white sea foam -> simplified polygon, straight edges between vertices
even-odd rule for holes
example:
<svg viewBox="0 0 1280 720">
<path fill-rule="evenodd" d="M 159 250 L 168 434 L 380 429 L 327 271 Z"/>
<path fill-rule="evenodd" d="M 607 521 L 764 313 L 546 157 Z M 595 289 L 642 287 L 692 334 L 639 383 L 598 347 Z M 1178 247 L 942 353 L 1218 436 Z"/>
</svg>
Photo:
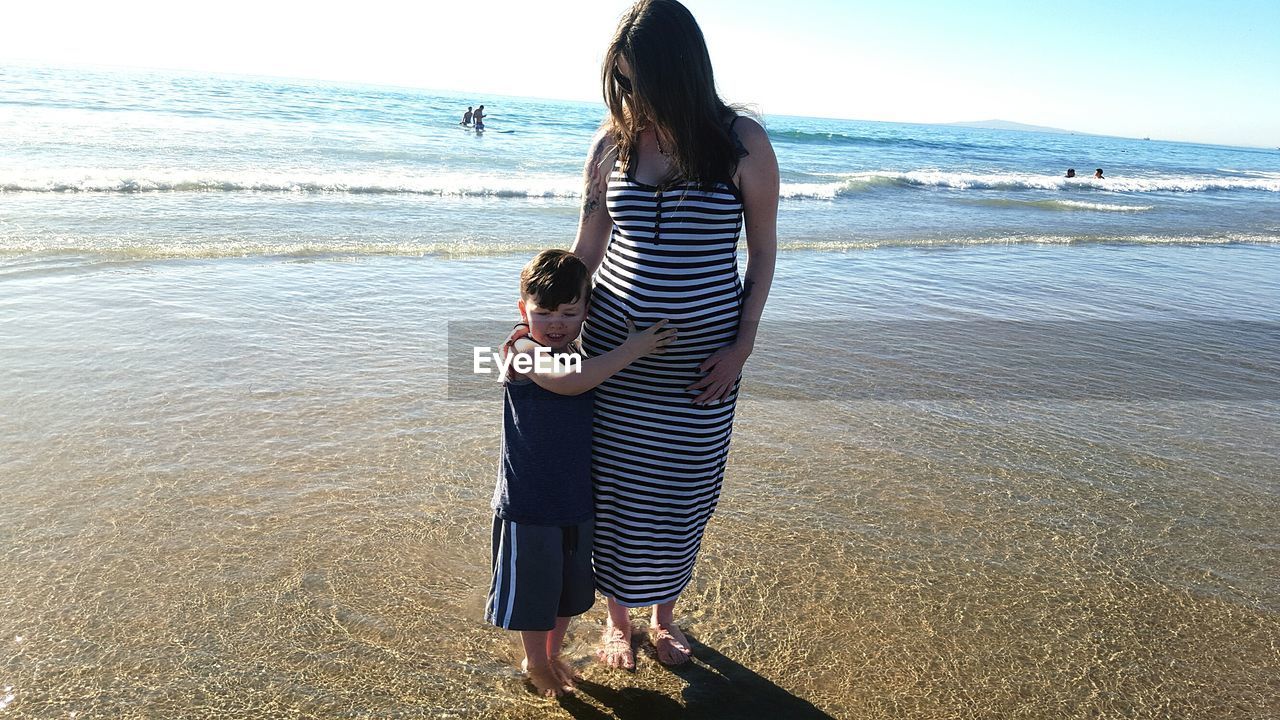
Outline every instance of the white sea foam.
<svg viewBox="0 0 1280 720">
<path fill-rule="evenodd" d="M 65 237 L 59 240 L 6 240 L 0 244 L 0 277 L 60 271 L 64 266 L 80 266 L 84 264 L 176 259 L 207 259 L 267 257 L 304 259 L 379 256 L 420 256 L 471 257 L 535 253 L 546 245 L 535 238 L 495 242 L 460 239 L 449 241 L 362 241 L 346 239 L 319 239 L 302 242 L 268 242 L 228 238 L 197 243 L 117 238 L 107 241 Z M 1181 246 L 1251 244 L 1280 245 L 1280 234 L 1239 234 L 1172 236 L 1146 235 L 1118 236 L 1106 235 L 1026 235 L 878 238 L 827 240 L 800 239 L 779 241 L 779 250 L 837 252 L 902 247 L 948 247 L 1022 245 L 1078 245 L 1101 244 Z"/>
<path fill-rule="evenodd" d="M 1099 180 L 1091 178 L 1078 178 L 1068 179 L 1064 177 L 1011 174 L 981 175 L 912 172 L 901 174 L 906 183 L 965 189 L 1091 189 L 1121 192 L 1189 192 L 1251 190 L 1280 192 L 1280 178 L 1185 176 L 1174 175 L 1147 177 L 1116 177 Z"/>
<path fill-rule="evenodd" d="M 114 193 L 248 191 L 253 192 L 380 194 L 407 194 L 470 197 L 492 196 L 518 198 L 570 198 L 579 196 L 581 180 L 575 177 L 543 175 L 526 175 L 518 177 L 489 176 L 457 173 L 428 175 L 399 174 L 279 172 L 262 173 L 240 172 L 219 172 L 131 171 L 119 169 L 85 169 L 55 172 L 16 173 L 0 175 L 0 192 L 47 192 L 66 193 L 89 192 Z"/>
<path fill-rule="evenodd" d="M 1086 211 L 1132 213 L 1149 211 L 1154 209 L 1155 205 L 1137 205 L 1118 203 L 1108 203 L 1066 199 L 1042 199 L 1032 200 L 1013 198 L 980 198 L 969 201 L 975 204 L 1000 207 L 1027 208 L 1054 211 Z"/>
<path fill-rule="evenodd" d="M 1124 192 L 1194 192 L 1250 190 L 1255 191 L 1280 192 L 1280 177 L 1272 176 L 1228 177 L 1194 176 L 1162 176 L 1095 180 L 1091 178 L 1068 178 L 1056 176 L 1010 173 L 977 174 L 934 171 L 913 171 L 905 172 L 879 171 L 839 175 L 839 180 L 826 183 L 787 183 L 782 185 L 782 197 L 789 198 L 831 199 L 885 187 L 932 187 L 965 190 L 1039 190 L 1060 191 L 1082 190 Z"/>
<path fill-rule="evenodd" d="M 833 200 L 838 196 L 843 185 L 842 183 L 782 183 L 780 187 L 780 197 L 787 199 L 810 199 Z"/>
<path fill-rule="evenodd" d="M 1280 180 L 1280 172 L 1225 168 L 1217 168 L 1217 171 L 1222 173 L 1238 175 L 1255 178 L 1274 179 Z"/>
<path fill-rule="evenodd" d="M 582 194 L 579 176 L 542 174 L 508 176 L 455 173 L 416 174 L 410 173 L 200 171 L 132 170 L 116 168 L 84 168 L 53 171 L 0 170 L 0 192 L 113 193 L 180 192 L 265 192 L 435 195 L 440 196 L 532 198 L 577 198 Z M 1023 174 L 976 174 L 929 171 L 892 172 L 886 171 L 838 175 L 836 181 L 811 183 L 782 183 L 780 191 L 781 198 L 831 200 L 881 188 L 932 187 L 962 190 L 1014 190 L 1152 192 L 1262 191 L 1280 193 L 1280 176 L 1236 177 L 1172 176 L 1099 180 Z M 1063 207 L 1124 212 L 1151 209 L 1147 206 L 1124 206 L 1063 199 Z"/>
<path fill-rule="evenodd" d="M 1155 206 L 1145 205 L 1124 205 L 1068 200 L 1062 200 L 1058 201 L 1047 201 L 1065 209 L 1070 209 L 1093 210 L 1105 212 L 1140 212 L 1152 210 Z"/>
<path fill-rule="evenodd" d="M 803 240 L 780 242 L 779 249 L 791 251 L 800 250 L 847 251 L 902 247 L 953 247 L 1019 245 L 1083 245 L 1100 244 L 1186 246 L 1207 245 L 1244 245 L 1249 244 L 1280 245 L 1280 235 L 1244 234 L 1169 236 L 1147 235 L 1124 236 L 1038 235 L 1020 235 L 969 237 L 858 239 L 826 241 L 816 240 Z"/>
</svg>

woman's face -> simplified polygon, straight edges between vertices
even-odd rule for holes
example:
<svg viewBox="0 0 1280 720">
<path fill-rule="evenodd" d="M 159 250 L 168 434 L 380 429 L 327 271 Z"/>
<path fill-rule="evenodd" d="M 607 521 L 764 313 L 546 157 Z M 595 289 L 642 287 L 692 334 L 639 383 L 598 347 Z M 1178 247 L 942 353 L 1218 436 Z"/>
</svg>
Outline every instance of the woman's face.
<svg viewBox="0 0 1280 720">
<path fill-rule="evenodd" d="M 633 83 L 631 79 L 631 70 L 629 64 L 624 57 L 619 57 L 613 72 L 614 81 L 623 97 L 629 101 L 633 92 Z"/>
<path fill-rule="evenodd" d="M 633 72 L 625 57 L 619 57 L 613 72 L 613 81 L 628 111 L 632 114 L 637 116 L 645 114 L 643 110 L 644 105 L 636 93 Z"/>
</svg>

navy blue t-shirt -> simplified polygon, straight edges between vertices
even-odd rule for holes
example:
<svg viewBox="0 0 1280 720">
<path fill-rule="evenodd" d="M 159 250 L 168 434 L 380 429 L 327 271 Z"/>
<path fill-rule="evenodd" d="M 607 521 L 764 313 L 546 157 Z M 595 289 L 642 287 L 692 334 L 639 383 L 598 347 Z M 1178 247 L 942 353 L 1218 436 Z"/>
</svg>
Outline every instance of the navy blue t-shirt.
<svg viewBox="0 0 1280 720">
<path fill-rule="evenodd" d="M 561 395 L 544 389 L 531 380 L 504 381 L 504 424 L 501 445 L 501 462 L 492 505 L 497 515 L 517 523 L 551 526 L 575 525 L 593 517 L 591 473 L 592 420 L 594 405 L 594 389 L 575 396 Z"/>
</svg>

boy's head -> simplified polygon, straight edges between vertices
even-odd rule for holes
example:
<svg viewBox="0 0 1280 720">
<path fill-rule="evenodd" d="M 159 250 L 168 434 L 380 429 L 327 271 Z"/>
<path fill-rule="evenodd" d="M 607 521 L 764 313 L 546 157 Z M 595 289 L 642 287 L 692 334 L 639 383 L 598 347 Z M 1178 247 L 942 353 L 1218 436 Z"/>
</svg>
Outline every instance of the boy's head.
<svg viewBox="0 0 1280 720">
<path fill-rule="evenodd" d="M 530 326 L 530 335 L 535 342 L 560 351 L 579 336 L 590 296 L 590 276 L 584 263 L 573 252 L 557 249 L 542 251 L 524 267 L 521 274 L 521 295 L 519 306 L 522 317 Z"/>
</svg>

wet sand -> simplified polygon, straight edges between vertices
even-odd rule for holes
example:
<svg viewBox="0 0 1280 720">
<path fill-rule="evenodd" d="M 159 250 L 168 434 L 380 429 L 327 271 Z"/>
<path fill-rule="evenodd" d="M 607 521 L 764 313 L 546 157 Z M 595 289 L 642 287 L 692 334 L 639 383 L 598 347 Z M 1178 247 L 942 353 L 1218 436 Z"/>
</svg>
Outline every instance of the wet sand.
<svg viewBox="0 0 1280 720">
<path fill-rule="evenodd" d="M 448 266 L 423 258 L 412 262 L 160 263 L 8 285 L 0 326 L 9 344 L 0 428 L 0 574 L 0 697 L 13 717 L 574 717 L 578 718 L 723 717 L 944 718 L 1140 717 L 1266 718 L 1276 715 L 1280 685 L 1280 585 L 1276 581 L 1280 404 L 1273 399 L 1112 401 L 1084 399 L 820 398 L 826 357 L 791 390 L 748 372 L 723 497 L 678 619 L 698 643 L 698 663 L 676 671 L 661 667 L 642 646 L 636 674 L 607 671 L 588 659 L 605 616 L 602 602 L 570 629 L 569 653 L 588 680 L 577 698 L 556 704 L 534 697 L 516 675 L 517 641 L 481 621 L 488 571 L 488 504 L 497 454 L 496 395 L 448 399 L 439 362 L 443 323 L 471 309 L 499 318 L 506 294 L 493 288 L 478 300 L 448 292 L 450 281 L 492 286 L 519 258 Z"/>
</svg>

